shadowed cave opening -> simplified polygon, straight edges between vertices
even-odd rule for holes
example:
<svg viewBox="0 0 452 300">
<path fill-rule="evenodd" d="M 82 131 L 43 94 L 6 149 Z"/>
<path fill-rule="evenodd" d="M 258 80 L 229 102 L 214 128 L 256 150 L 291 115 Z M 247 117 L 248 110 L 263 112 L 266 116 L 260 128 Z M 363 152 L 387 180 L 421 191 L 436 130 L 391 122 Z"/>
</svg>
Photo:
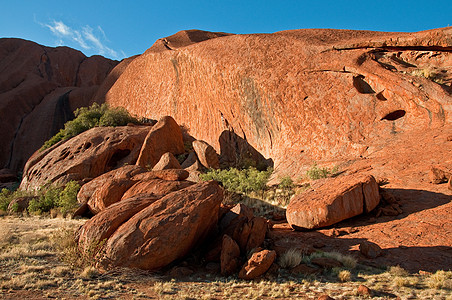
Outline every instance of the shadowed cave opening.
<svg viewBox="0 0 452 300">
<path fill-rule="evenodd" d="M 393 121 L 403 117 L 404 115 L 405 117 L 406 111 L 404 110 L 398 110 L 391 112 L 384 116 L 381 120 L 386 120 Z"/>
<path fill-rule="evenodd" d="M 117 163 L 126 157 L 131 153 L 131 150 L 129 149 L 118 149 L 111 157 L 106 165 L 106 169 L 109 170 L 114 169 L 117 165 Z"/>
</svg>

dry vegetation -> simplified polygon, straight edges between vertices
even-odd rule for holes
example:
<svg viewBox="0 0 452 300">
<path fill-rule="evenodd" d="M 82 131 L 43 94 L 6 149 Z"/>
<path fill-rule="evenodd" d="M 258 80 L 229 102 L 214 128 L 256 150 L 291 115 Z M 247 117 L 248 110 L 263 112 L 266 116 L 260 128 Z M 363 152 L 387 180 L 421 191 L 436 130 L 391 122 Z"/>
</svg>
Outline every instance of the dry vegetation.
<svg viewBox="0 0 452 300">
<path fill-rule="evenodd" d="M 336 253 L 315 253 L 305 257 L 293 249 L 278 260 L 285 267 L 256 281 L 243 281 L 233 277 L 222 277 L 211 274 L 202 268 L 186 278 L 173 279 L 164 272 L 152 273 L 144 271 L 119 269 L 101 273 L 94 268 L 95 261 L 86 256 L 77 254 L 71 237 L 74 230 L 84 222 L 83 220 L 54 219 L 38 217 L 2 217 L 0 221 L 0 298 L 5 299 L 31 298 L 130 299 L 287 299 L 295 298 L 304 299 L 316 299 L 319 295 L 327 294 L 336 299 L 361 299 L 356 290 L 361 283 L 367 286 L 373 291 L 373 299 L 389 299 L 399 296 L 403 299 L 452 299 L 452 271 L 439 271 L 434 274 L 411 274 L 399 267 L 392 267 L 386 270 L 367 267 L 356 263 L 354 258 Z M 321 256 L 335 258 L 343 263 L 345 267 L 329 269 L 318 275 L 295 275 L 290 272 L 290 268 L 300 263 L 309 263 L 311 259 Z"/>
</svg>

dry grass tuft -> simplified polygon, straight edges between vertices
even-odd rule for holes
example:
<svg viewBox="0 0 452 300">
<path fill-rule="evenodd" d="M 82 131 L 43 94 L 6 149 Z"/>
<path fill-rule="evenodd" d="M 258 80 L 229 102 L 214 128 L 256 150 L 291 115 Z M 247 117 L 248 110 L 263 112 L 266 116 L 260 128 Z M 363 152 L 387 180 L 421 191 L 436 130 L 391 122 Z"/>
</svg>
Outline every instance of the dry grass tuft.
<svg viewBox="0 0 452 300">
<path fill-rule="evenodd" d="M 343 270 L 341 271 L 340 271 L 338 275 L 338 279 L 342 282 L 346 282 L 351 281 L 351 272 L 348 270 Z"/>
<path fill-rule="evenodd" d="M 278 263 L 282 268 L 291 269 L 297 266 L 302 262 L 303 256 L 299 249 L 293 248 L 288 250 L 283 254 L 282 254 L 278 261 Z"/>
<path fill-rule="evenodd" d="M 452 271 L 446 271 L 440 270 L 435 273 L 430 275 L 426 280 L 426 285 L 431 288 L 438 289 L 447 289 L 452 290 Z"/>
</svg>

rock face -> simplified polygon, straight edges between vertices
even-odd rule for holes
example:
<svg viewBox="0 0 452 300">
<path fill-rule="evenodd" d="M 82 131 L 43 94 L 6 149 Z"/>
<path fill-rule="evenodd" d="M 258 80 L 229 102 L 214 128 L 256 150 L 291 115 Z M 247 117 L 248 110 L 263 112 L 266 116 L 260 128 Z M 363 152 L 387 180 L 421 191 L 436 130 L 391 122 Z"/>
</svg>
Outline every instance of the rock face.
<svg viewBox="0 0 452 300">
<path fill-rule="evenodd" d="M 125 164 L 135 164 L 142 144 L 149 130 L 149 126 L 125 126 L 123 127 L 97 127 L 84 132 L 73 138 L 53 146 L 42 153 L 38 151 L 30 158 L 24 170 L 24 175 L 19 189 L 36 189 L 49 182 L 58 184 L 67 182 L 71 180 L 79 181 L 92 179 L 100 175 Z"/>
<path fill-rule="evenodd" d="M 29 41 L 11 38 L 1 38 L 0 43 L 0 124 L 2 140 L 0 147 L 0 168 L 4 167 L 9 168 L 17 172 L 23 168 L 26 161 L 47 140 L 55 134 L 63 127 L 64 123 L 74 117 L 73 112 L 76 108 L 91 105 L 95 101 L 94 95 L 105 78 L 118 62 L 107 59 L 100 56 L 93 56 L 88 58 L 78 51 L 67 47 L 59 47 L 55 48 L 45 47 Z"/>
<path fill-rule="evenodd" d="M 229 144 L 247 143 L 267 158 L 273 158 L 277 172 L 295 176 L 304 173 L 313 160 L 332 159 L 350 159 L 368 155 L 387 144 L 388 140 L 397 140 L 400 133 L 444 127 L 451 123 L 451 46 L 451 27 L 415 33 L 387 33 L 381 32 L 316 29 L 286 31 L 269 34 L 223 36 L 185 44 L 181 47 L 173 47 L 163 39 L 145 53 L 132 61 L 105 96 L 106 102 L 114 106 L 123 106 L 133 113 L 155 119 L 169 114 L 180 124 L 185 124 L 193 137 L 205 140 L 222 156 L 226 150 L 236 151 Z M 432 76 L 418 75 L 428 68 L 432 69 Z M 186 31 L 178 36 L 189 36 Z M 246 153 L 236 153 L 238 158 Z"/>
<path fill-rule="evenodd" d="M 136 164 L 140 166 L 153 168 L 160 159 L 163 154 L 169 152 L 175 155 L 184 153 L 184 145 L 182 136 L 182 132 L 179 126 L 171 116 L 165 116 L 158 121 L 152 128 L 146 137 L 142 147 Z"/>
<path fill-rule="evenodd" d="M 153 170 L 158 171 L 156 170 L 175 169 L 181 169 L 180 163 L 178 161 L 171 152 L 166 152 L 168 153 L 163 154 L 158 162 L 153 168 Z"/>
<path fill-rule="evenodd" d="M 220 166 L 218 156 L 214 148 L 205 142 L 200 140 L 197 140 L 193 142 L 193 148 L 200 162 L 204 167 L 209 168 L 217 169 L 221 167 Z"/>
<path fill-rule="evenodd" d="M 146 170 L 138 166 L 132 165 L 127 165 L 99 176 L 82 186 L 77 196 L 77 199 L 80 204 L 87 204 L 91 213 L 96 214 L 112 204 L 120 201 L 124 193 L 138 181 L 132 179 L 133 176 L 146 171 Z"/>
<path fill-rule="evenodd" d="M 151 270 L 160 268 L 167 265 L 173 261 L 186 255 L 191 249 L 205 238 L 216 225 L 218 218 L 218 212 L 222 197 L 222 190 L 216 182 L 211 181 L 194 185 L 187 188 L 170 194 L 154 202 L 136 214 L 122 225 L 113 233 L 105 244 L 106 262 L 118 266 L 146 269 Z"/>
<path fill-rule="evenodd" d="M 286 213 L 287 220 L 291 227 L 296 229 L 301 228 L 310 229 L 328 226 L 360 214 L 369 212 L 377 206 L 380 200 L 378 186 L 373 176 L 369 175 L 349 175 L 330 179 L 316 189 L 293 197 L 287 208 Z"/>
</svg>

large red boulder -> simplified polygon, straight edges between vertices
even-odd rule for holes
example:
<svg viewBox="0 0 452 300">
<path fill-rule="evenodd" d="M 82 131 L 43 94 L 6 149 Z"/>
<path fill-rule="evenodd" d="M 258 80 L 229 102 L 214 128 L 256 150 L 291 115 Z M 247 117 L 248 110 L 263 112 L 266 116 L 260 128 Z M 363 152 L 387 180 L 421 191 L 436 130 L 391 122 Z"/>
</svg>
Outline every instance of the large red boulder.
<svg viewBox="0 0 452 300">
<path fill-rule="evenodd" d="M 218 221 L 218 213 L 222 197 L 222 189 L 216 182 L 211 181 L 193 185 L 182 190 L 171 193 L 153 203 L 133 216 L 113 233 L 105 244 L 105 250 L 106 258 L 104 263 L 119 266 L 152 270 L 161 268 L 175 260 L 183 257 L 188 254 L 190 250 L 204 240 L 215 227 Z"/>
<path fill-rule="evenodd" d="M 94 96 L 100 85 L 109 73 L 118 62 L 98 56 L 87 57 L 79 51 L 66 47 L 60 47 L 54 48 L 42 46 L 30 41 L 12 38 L 1 38 L 0 43 L 0 104 L 0 124 L 2 140 L 0 144 L 0 168 L 7 167 L 17 172 L 21 170 L 29 157 L 47 140 L 55 134 L 63 127 L 64 123 L 74 117 L 73 112 L 76 108 L 90 105 L 95 100 Z"/>
<path fill-rule="evenodd" d="M 294 196 L 291 200 L 286 211 L 287 222 L 295 229 L 301 228 L 308 229 L 318 228 L 332 225 L 336 223 L 360 214 L 369 212 L 377 206 L 380 200 L 379 189 L 374 177 L 371 175 L 351 175 L 335 178 L 331 178 L 314 190 L 309 191 Z"/>
<path fill-rule="evenodd" d="M 201 164 L 205 167 L 209 169 L 219 169 L 220 167 L 218 156 L 218 155 L 213 147 L 204 141 L 200 140 L 195 140 L 192 144 L 195 152 Z"/>
<path fill-rule="evenodd" d="M 24 170 L 24 175 L 19 189 L 36 189 L 49 182 L 56 183 L 65 183 L 71 180 L 81 181 L 91 179 L 109 171 L 127 164 L 135 164 L 142 144 L 149 130 L 149 126 L 124 126 L 122 127 L 99 127 L 93 128 L 74 137 L 49 149 L 42 155 L 38 152 L 32 157 Z"/>
<path fill-rule="evenodd" d="M 137 213 L 158 199 L 159 197 L 152 195 L 142 195 L 144 194 L 113 204 L 96 215 L 89 220 L 81 227 L 77 233 L 78 244 L 81 251 L 94 251 L 89 247 L 100 247 L 121 225 L 132 217 Z"/>
<path fill-rule="evenodd" d="M 143 167 L 152 168 L 157 164 L 163 154 L 169 152 L 175 155 L 182 154 L 184 151 L 184 146 L 182 132 L 179 126 L 171 116 L 165 116 L 156 123 L 149 132 L 145 139 L 136 164 Z"/>
</svg>

